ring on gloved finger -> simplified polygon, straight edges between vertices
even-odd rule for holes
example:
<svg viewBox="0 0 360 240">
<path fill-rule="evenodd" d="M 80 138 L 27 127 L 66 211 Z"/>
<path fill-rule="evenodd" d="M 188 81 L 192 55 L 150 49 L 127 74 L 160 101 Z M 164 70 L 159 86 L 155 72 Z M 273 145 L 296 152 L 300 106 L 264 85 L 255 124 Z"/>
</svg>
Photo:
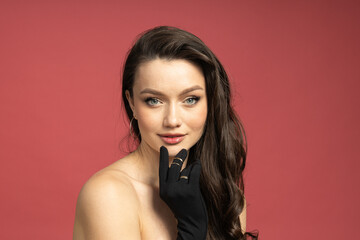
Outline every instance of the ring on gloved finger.
<svg viewBox="0 0 360 240">
<path fill-rule="evenodd" d="M 179 157 L 175 157 L 174 160 L 178 159 L 178 161 L 179 159 L 182 163 L 183 161 L 184 160 Z"/>
<path fill-rule="evenodd" d="M 180 180 L 181 178 L 185 179 L 188 179 L 188 176 L 180 176 Z"/>
<path fill-rule="evenodd" d="M 179 163 L 175 162 L 174 162 L 170 165 L 175 164 L 181 167 Z"/>
</svg>

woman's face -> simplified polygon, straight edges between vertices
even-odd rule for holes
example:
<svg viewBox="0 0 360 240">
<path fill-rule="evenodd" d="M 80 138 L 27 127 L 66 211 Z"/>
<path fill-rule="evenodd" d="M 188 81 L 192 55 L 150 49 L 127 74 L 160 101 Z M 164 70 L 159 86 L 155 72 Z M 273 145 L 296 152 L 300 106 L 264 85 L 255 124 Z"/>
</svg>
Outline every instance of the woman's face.
<svg viewBox="0 0 360 240">
<path fill-rule="evenodd" d="M 139 66 L 135 75 L 135 79 L 133 89 L 133 97 L 131 98 L 128 91 L 126 94 L 134 115 L 137 120 L 142 140 L 140 144 L 141 147 L 158 152 L 161 146 L 167 147 L 170 156 L 174 156 L 183 148 L 188 150 L 199 140 L 202 135 L 207 115 L 207 103 L 205 81 L 201 68 L 186 60 L 174 60 L 156 59 L 144 63 Z"/>
</svg>

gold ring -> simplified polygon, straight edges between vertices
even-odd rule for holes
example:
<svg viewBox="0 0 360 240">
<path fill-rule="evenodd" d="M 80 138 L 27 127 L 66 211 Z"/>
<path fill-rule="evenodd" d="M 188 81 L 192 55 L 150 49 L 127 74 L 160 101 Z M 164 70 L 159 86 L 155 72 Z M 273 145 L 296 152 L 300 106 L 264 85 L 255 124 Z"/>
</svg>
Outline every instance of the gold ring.
<svg viewBox="0 0 360 240">
<path fill-rule="evenodd" d="M 174 164 L 175 164 L 181 167 L 179 163 L 175 162 L 171 163 Z"/>
<path fill-rule="evenodd" d="M 181 158 L 177 157 L 175 158 L 173 159 L 175 160 L 177 159 L 180 160 L 182 163 L 183 161 Z"/>
<path fill-rule="evenodd" d="M 188 176 L 180 176 L 180 178 L 187 179 L 188 179 Z"/>
</svg>

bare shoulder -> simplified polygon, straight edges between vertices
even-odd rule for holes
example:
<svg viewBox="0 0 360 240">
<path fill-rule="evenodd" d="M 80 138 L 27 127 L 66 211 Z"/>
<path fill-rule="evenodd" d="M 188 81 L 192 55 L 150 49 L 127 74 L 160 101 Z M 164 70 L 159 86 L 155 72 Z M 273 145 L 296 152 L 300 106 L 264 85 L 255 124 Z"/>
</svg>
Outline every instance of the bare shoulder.
<svg viewBox="0 0 360 240">
<path fill-rule="evenodd" d="M 136 239 L 141 239 L 140 233 L 139 212 L 139 203 L 137 195 L 130 180 L 120 171 L 108 167 L 94 174 L 83 186 L 79 194 L 76 207 L 76 212 L 73 237 L 77 240 L 86 239 Z"/>
<path fill-rule="evenodd" d="M 242 232 L 245 233 L 246 231 L 246 210 L 247 206 L 246 203 L 246 199 L 244 195 L 244 205 L 243 210 L 239 216 L 241 225 Z"/>
</svg>

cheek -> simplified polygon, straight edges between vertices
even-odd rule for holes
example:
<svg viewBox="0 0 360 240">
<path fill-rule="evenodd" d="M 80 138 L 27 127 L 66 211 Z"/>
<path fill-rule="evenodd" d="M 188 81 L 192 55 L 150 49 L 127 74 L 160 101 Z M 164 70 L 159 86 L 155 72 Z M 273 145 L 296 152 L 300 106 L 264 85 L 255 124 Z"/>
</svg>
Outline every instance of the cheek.
<svg viewBox="0 0 360 240">
<path fill-rule="evenodd" d="M 203 107 L 199 108 L 194 112 L 190 112 L 186 115 L 188 115 L 186 119 L 187 125 L 194 130 L 201 131 L 203 130 L 206 120 L 207 116 L 207 109 L 206 105 Z"/>
<path fill-rule="evenodd" d="M 138 124 L 140 130 L 140 134 L 142 135 L 146 135 L 148 133 L 152 132 L 156 129 L 159 124 L 161 124 L 159 116 L 152 111 L 147 110 L 149 109 L 143 108 L 138 108 L 137 114 Z"/>
</svg>

